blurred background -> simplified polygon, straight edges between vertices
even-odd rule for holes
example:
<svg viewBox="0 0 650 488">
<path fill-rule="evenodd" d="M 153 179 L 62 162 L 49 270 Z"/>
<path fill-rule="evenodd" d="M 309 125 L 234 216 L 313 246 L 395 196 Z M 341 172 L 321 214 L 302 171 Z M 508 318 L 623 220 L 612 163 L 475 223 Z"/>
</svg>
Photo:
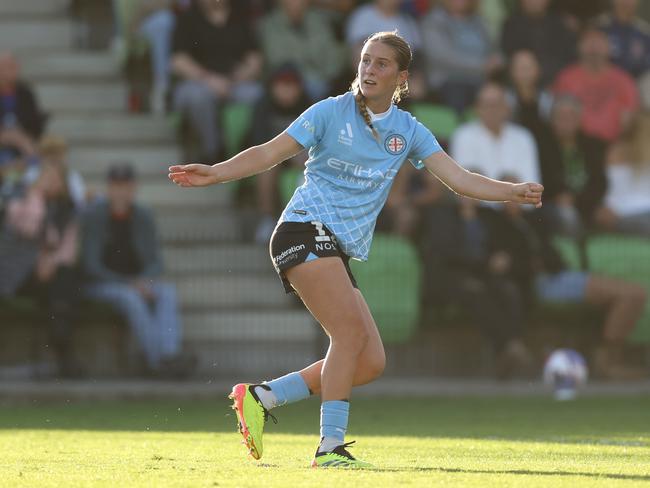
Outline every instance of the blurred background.
<svg viewBox="0 0 650 488">
<path fill-rule="evenodd" d="M 387 375 L 539 380 L 548 352 L 564 346 L 584 354 L 593 377 L 607 381 L 648 380 L 650 368 L 650 2 L 635 0 L 372 0 L 0 0 L 0 380 L 48 380 L 65 378 L 234 379 L 273 377 L 320 359 L 327 346 L 324 335 L 299 301 L 283 292 L 268 255 L 268 240 L 282 208 L 302 179 L 303 154 L 256 178 L 204 189 L 181 190 L 167 182 L 167 166 L 179 162 L 217 162 L 277 135 L 311 103 L 350 89 L 363 40 L 376 31 L 397 29 L 413 47 L 409 97 L 400 104 L 433 132 L 449 153 L 468 169 L 512 181 L 542 181 L 546 189 L 543 209 L 481 204 L 454 196 L 434 179 L 405 163 L 379 220 L 369 262 L 352 264 L 388 349 Z"/>
</svg>

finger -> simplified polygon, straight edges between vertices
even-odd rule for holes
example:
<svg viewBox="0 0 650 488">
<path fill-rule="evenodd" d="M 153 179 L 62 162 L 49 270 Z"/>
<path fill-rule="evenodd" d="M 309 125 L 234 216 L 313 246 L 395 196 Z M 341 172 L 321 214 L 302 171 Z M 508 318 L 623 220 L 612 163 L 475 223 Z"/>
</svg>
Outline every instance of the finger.
<svg viewBox="0 0 650 488">
<path fill-rule="evenodd" d="M 536 183 L 529 183 L 528 186 L 528 190 L 534 192 L 538 192 L 540 193 L 544 191 L 544 189 L 543 185 Z"/>
</svg>

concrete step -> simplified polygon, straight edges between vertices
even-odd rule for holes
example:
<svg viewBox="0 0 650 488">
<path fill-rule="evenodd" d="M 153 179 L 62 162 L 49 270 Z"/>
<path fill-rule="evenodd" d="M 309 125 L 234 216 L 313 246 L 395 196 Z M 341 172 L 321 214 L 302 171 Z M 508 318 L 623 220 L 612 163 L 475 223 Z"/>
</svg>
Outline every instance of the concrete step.
<svg viewBox="0 0 650 488">
<path fill-rule="evenodd" d="M 148 206 L 156 208 L 163 214 L 171 212 L 182 218 L 186 218 L 207 213 L 217 212 L 230 205 L 230 192 L 227 187 L 221 186 L 202 188 L 183 189 L 167 181 L 166 172 L 164 177 L 154 179 L 148 178 L 140 178 L 138 182 L 138 199 Z M 106 184 L 104 177 L 100 179 L 85 179 L 87 189 L 92 195 L 105 194 Z M 189 211 L 181 211 L 185 207 Z"/>
<path fill-rule="evenodd" d="M 316 344 L 300 342 L 275 342 L 270 345 L 266 342 L 238 341 L 222 341 L 218 342 L 193 341 L 184 343 L 185 349 L 195 354 L 198 360 L 197 371 L 198 376 L 211 380 L 216 377 L 226 377 L 240 381 L 246 381 L 251 382 L 274 378 L 285 374 L 289 371 L 299 370 L 323 357 L 325 353 Z"/>
<path fill-rule="evenodd" d="M 189 245 L 181 247 L 175 246 L 166 246 L 163 252 L 164 260 L 167 271 L 175 275 L 184 274 L 229 273 L 250 273 L 259 272 L 268 273 L 272 266 L 268 251 L 268 246 L 242 243 L 230 244 L 222 244 L 212 245 Z"/>
<path fill-rule="evenodd" d="M 21 68 L 24 78 L 36 83 L 44 81 L 84 81 L 93 80 L 97 81 L 118 80 L 120 76 L 120 68 L 111 53 L 66 51 L 47 51 L 43 52 L 39 51 L 20 57 Z"/>
<path fill-rule="evenodd" d="M 187 313 L 183 315 L 183 336 L 185 341 L 201 342 L 214 341 L 243 341 L 254 340 L 270 342 L 310 342 L 316 340 L 321 331 L 320 327 L 306 310 L 272 310 L 222 312 L 222 311 L 202 313 Z"/>
<path fill-rule="evenodd" d="M 195 212 L 189 215 L 178 214 L 167 214 L 161 211 L 157 211 L 157 222 L 162 241 L 167 244 L 192 243 L 190 244 L 222 242 L 238 242 L 242 240 L 242 229 L 236 213 L 213 210 L 199 213 Z"/>
<path fill-rule="evenodd" d="M 240 309 L 283 308 L 295 303 L 295 299 L 284 292 L 281 282 L 275 273 L 271 271 L 266 275 L 221 274 L 204 276 L 196 275 L 178 278 L 174 280 L 177 286 L 180 302 L 186 309 L 199 308 L 220 308 Z"/>
<path fill-rule="evenodd" d="M 109 113 L 125 113 L 127 102 L 127 91 L 125 83 L 116 81 L 117 82 L 99 82 L 95 83 L 87 82 L 45 82 L 35 85 L 38 96 L 43 107 L 46 111 L 64 114 L 70 112 L 82 112 L 91 113 L 98 118 L 103 118 Z"/>
<path fill-rule="evenodd" d="M 94 179 L 103 178 L 111 164 L 119 161 L 132 163 L 136 168 L 139 176 L 143 177 L 152 176 L 158 176 L 163 177 L 167 174 L 167 170 L 170 165 L 181 161 L 181 151 L 171 140 L 166 143 L 148 144 L 110 144 L 106 143 L 98 144 L 75 144 L 71 146 L 68 159 L 69 166 L 81 172 L 88 179 Z"/>
<path fill-rule="evenodd" d="M 0 14 L 0 45 L 2 49 L 19 51 L 48 50 L 64 50 L 72 47 L 72 25 L 70 21 L 64 18 L 9 18 L 5 15 Z M 17 0 L 16 4 L 21 3 Z"/>
<path fill-rule="evenodd" d="M 120 144 L 137 143 L 165 143 L 176 140 L 176 133 L 174 128 L 167 119 L 154 117 L 146 115 L 136 115 L 124 113 L 109 114 L 99 117 L 92 113 L 87 114 L 66 114 L 55 116 L 49 123 L 48 128 L 50 132 L 64 135 L 71 145 L 92 143 L 101 144 L 116 143 Z"/>
<path fill-rule="evenodd" d="M 0 0 L 0 18 L 6 18 L 12 16 L 50 15 L 59 14 L 63 14 L 71 0 Z"/>
</svg>

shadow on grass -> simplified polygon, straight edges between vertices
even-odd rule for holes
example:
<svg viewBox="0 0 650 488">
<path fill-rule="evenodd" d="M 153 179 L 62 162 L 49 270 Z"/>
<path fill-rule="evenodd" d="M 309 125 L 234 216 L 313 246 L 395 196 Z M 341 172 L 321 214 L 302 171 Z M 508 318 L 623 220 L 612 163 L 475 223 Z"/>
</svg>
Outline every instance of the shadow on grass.
<svg viewBox="0 0 650 488">
<path fill-rule="evenodd" d="M 472 469 L 450 468 L 422 467 L 420 468 L 407 467 L 403 468 L 381 468 L 375 469 L 372 471 L 385 472 L 439 472 L 450 473 L 473 474 L 513 475 L 536 476 L 575 476 L 632 481 L 650 481 L 650 475 L 639 475 L 611 473 L 601 473 L 558 471 L 526 470 L 486 470 Z"/>
<path fill-rule="evenodd" d="M 647 413 L 650 409 L 650 397 L 600 398 L 584 398 L 573 402 L 559 403 L 543 398 L 386 398 L 355 398 L 351 404 L 350 436 L 397 436 L 452 438 L 475 438 L 499 440 L 559 442 L 650 447 L 650 427 L 647 421 Z M 0 410 L 0 430 L 19 429 L 64 430 L 235 433 L 236 417 L 225 399 L 216 401 L 172 401 L 72 402 L 3 406 Z M 279 421 L 278 425 L 269 425 L 267 431 L 272 434 L 293 434 L 316 435 L 318 431 L 319 401 L 313 398 L 307 401 L 273 410 Z"/>
</svg>

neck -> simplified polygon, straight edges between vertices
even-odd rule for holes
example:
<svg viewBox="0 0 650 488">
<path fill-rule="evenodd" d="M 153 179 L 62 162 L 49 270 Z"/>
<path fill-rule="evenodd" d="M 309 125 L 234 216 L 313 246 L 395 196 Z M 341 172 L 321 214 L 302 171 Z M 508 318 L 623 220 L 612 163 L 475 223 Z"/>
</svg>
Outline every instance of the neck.
<svg viewBox="0 0 650 488">
<path fill-rule="evenodd" d="M 373 100 L 366 98 L 366 106 L 375 114 L 380 114 L 387 111 L 391 105 L 391 100 Z"/>
<path fill-rule="evenodd" d="M 574 133 L 564 133 L 556 132 L 556 135 L 559 141 L 562 146 L 570 146 L 568 147 L 575 145 L 576 138 L 576 134 Z"/>
<path fill-rule="evenodd" d="M 614 16 L 617 21 L 621 23 L 631 23 L 634 19 L 635 17 L 634 12 L 619 11 L 615 11 Z"/>
<path fill-rule="evenodd" d="M 536 99 L 537 91 L 535 86 L 531 84 L 520 84 L 515 87 L 520 98 L 525 101 L 530 101 Z"/>
<path fill-rule="evenodd" d="M 597 73 L 605 70 L 609 63 L 605 60 L 588 60 L 583 63 L 584 68 L 588 71 L 593 73 Z"/>
<path fill-rule="evenodd" d="M 484 126 L 493 136 L 498 137 L 500 136 L 503 129 L 503 125 L 501 124 L 489 124 L 483 123 Z"/>
<path fill-rule="evenodd" d="M 111 204 L 110 208 L 111 216 L 119 218 L 125 218 L 130 214 L 131 210 L 131 206 L 127 204 Z"/>
</svg>

